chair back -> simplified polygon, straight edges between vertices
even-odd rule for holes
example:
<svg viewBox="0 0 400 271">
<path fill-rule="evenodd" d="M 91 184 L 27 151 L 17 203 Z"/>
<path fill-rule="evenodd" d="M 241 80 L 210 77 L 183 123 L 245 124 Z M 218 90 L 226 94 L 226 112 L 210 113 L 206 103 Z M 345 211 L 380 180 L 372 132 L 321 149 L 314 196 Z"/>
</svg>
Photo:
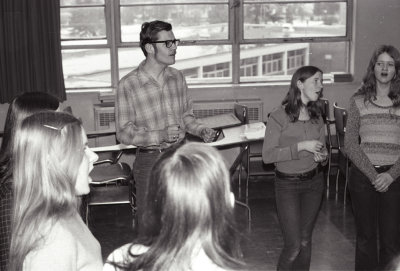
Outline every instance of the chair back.
<svg viewBox="0 0 400 271">
<path fill-rule="evenodd" d="M 348 114 L 346 109 L 338 106 L 336 101 L 333 105 L 333 109 L 335 121 L 336 133 L 339 145 L 339 148 L 343 146 L 344 146 L 344 136 L 346 131 L 346 127 L 347 119 Z"/>
<path fill-rule="evenodd" d="M 320 102 L 321 115 L 325 124 L 326 123 L 328 122 L 326 121 L 330 119 L 330 107 L 329 100 L 324 98 L 322 98 L 318 101 Z"/>
<path fill-rule="evenodd" d="M 330 149 L 335 148 L 337 148 L 337 143 L 336 139 L 332 136 L 331 130 L 331 126 L 333 122 L 330 117 L 330 104 L 328 99 L 322 98 L 319 100 L 319 104 L 321 111 L 321 116 L 323 120 L 326 127 L 326 141 Z"/>
<path fill-rule="evenodd" d="M 240 103 L 235 103 L 234 106 L 234 113 L 237 118 L 243 123 L 241 124 L 248 124 L 249 122 L 248 112 L 248 108 L 246 105 L 238 104 Z"/>
</svg>

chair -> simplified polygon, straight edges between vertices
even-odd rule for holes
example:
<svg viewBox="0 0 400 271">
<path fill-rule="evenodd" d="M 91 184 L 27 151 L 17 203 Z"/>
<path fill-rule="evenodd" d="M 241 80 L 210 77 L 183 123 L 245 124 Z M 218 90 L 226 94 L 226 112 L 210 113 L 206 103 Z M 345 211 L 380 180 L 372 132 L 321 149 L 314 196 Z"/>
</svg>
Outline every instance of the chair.
<svg viewBox="0 0 400 271">
<path fill-rule="evenodd" d="M 346 199 L 348 180 L 348 174 L 349 170 L 350 162 L 344 148 L 344 138 L 346 130 L 346 126 L 348 114 L 346 109 L 338 106 L 336 102 L 333 105 L 334 119 L 335 117 L 336 138 L 338 143 L 339 153 L 338 169 L 336 177 L 336 193 L 338 193 L 338 183 L 340 172 L 342 171 L 340 161 L 340 157 L 343 157 L 345 162 L 344 169 L 345 180 L 344 195 L 344 204 L 346 203 Z"/>
<path fill-rule="evenodd" d="M 248 204 L 249 185 L 250 177 L 253 176 L 274 176 L 275 174 L 274 170 L 275 168 L 274 164 L 264 164 L 262 160 L 262 152 L 263 140 L 260 140 L 246 144 L 241 147 L 246 149 L 244 161 L 239 169 L 239 195 L 240 193 L 241 180 L 240 178 L 242 167 L 244 168 L 247 174 L 246 175 L 245 196 L 246 204 Z M 248 124 L 249 122 L 248 113 L 247 115 L 248 109 L 246 105 L 235 103 L 234 106 L 234 111 L 237 118 L 244 124 Z"/>
<path fill-rule="evenodd" d="M 94 164 L 94 167 L 90 174 L 92 181 L 90 185 L 90 192 L 87 197 L 86 208 L 86 223 L 89 224 L 89 212 L 91 206 L 99 205 L 130 204 L 133 215 L 135 212 L 135 192 L 132 171 L 129 165 L 123 162 L 118 162 L 123 153 L 123 150 L 115 152 L 98 152 L 99 158 Z M 92 132 L 87 136 L 90 138 L 100 137 L 109 134 L 97 133 Z"/>
<path fill-rule="evenodd" d="M 118 163 L 105 166 L 95 166 L 90 175 L 92 179 L 92 183 L 90 185 L 90 191 L 86 206 L 86 222 L 88 226 L 90 206 L 102 205 L 123 204 L 128 204 L 131 206 L 133 215 L 135 210 L 134 204 L 135 200 L 134 185 L 131 169 L 128 164 L 119 162 Z"/>
<path fill-rule="evenodd" d="M 327 187 L 327 196 L 329 196 L 330 180 L 331 167 L 338 167 L 338 163 L 334 162 L 332 158 L 332 153 L 335 151 L 339 152 L 339 149 L 337 141 L 337 137 L 332 135 L 332 133 L 331 128 L 334 123 L 335 125 L 335 120 L 330 118 L 330 105 L 329 100 L 322 98 L 320 100 L 321 104 L 321 108 L 322 112 L 321 113 L 326 129 L 326 144 L 328 151 L 328 166 L 326 183 Z"/>
<path fill-rule="evenodd" d="M 131 205 L 133 216 L 135 212 L 135 193 L 133 176 L 130 166 L 127 164 L 119 161 L 123 153 L 122 149 L 121 151 L 109 152 L 98 152 L 99 159 L 94 163 L 94 167 L 90 174 L 92 181 L 90 185 L 90 193 L 83 198 L 83 208 L 82 212 L 87 225 L 89 225 L 90 209 L 91 206 L 100 205 L 127 204 Z M 99 131 L 97 132 L 88 132 L 88 138 L 94 138 L 115 134 L 115 131 L 106 131 L 108 132 Z"/>
</svg>

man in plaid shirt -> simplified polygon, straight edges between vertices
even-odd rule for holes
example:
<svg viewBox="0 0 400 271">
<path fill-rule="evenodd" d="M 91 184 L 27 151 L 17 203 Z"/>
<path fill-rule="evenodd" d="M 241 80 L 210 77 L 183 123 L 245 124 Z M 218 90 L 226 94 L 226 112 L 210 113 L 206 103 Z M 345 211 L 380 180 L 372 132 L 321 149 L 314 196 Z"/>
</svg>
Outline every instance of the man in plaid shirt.
<svg viewBox="0 0 400 271">
<path fill-rule="evenodd" d="M 186 132 L 200 137 L 206 142 L 211 142 L 215 135 L 215 131 L 203 125 L 196 120 L 193 114 L 192 103 L 187 94 L 187 87 L 185 79 L 181 72 L 168 66 L 175 63 L 175 57 L 179 40 L 175 39 L 171 24 L 161 21 L 143 22 L 140 35 L 140 46 L 146 58 L 139 66 L 121 79 L 116 92 L 116 103 L 115 110 L 117 139 L 122 143 L 129 145 L 134 145 L 138 146 L 135 162 L 133 166 L 133 173 L 136 185 L 136 199 L 138 230 L 140 236 L 147 218 L 142 217 L 146 183 L 152 167 L 160 153 L 170 147 L 184 143 Z"/>
</svg>

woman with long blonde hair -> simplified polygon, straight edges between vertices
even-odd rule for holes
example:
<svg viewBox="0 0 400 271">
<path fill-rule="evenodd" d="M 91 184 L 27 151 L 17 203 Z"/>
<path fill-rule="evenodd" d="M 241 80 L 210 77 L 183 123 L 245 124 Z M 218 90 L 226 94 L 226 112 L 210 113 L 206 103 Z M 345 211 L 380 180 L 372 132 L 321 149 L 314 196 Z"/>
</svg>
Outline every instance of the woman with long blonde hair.
<svg viewBox="0 0 400 271">
<path fill-rule="evenodd" d="M 53 96 L 47 93 L 39 92 L 26 92 L 13 99 L 9 106 L 4 127 L 4 132 L 1 143 L 0 154 L 0 270 L 8 270 L 7 266 L 9 259 L 9 254 L 11 234 L 11 222 L 13 197 L 12 184 L 12 163 L 13 159 L 12 155 L 12 151 L 14 143 L 15 134 L 24 118 L 40 111 L 49 110 L 55 111 L 59 106 L 59 101 Z"/>
<path fill-rule="evenodd" d="M 228 171 L 223 159 L 216 149 L 200 143 L 188 143 L 176 149 L 170 149 L 163 153 L 153 168 L 146 190 L 146 206 L 144 214 L 144 234 L 141 238 L 114 251 L 110 256 L 103 270 L 161 270 L 165 271 L 196 270 L 218 271 L 229 270 L 244 270 L 240 257 L 239 243 L 234 221 L 233 211 L 234 197 L 230 190 L 230 179 Z"/>
<path fill-rule="evenodd" d="M 77 196 L 89 193 L 89 174 L 93 167 L 93 163 L 98 159 L 97 155 L 88 148 L 86 135 L 79 120 L 69 114 L 58 112 L 42 112 L 33 115 L 25 119 L 16 135 L 13 152 L 14 162 L 13 179 L 14 201 L 9 269 L 13 271 L 26 270 L 98 270 L 102 268 L 102 262 L 100 245 L 83 222 L 77 211 L 79 200 Z"/>
</svg>

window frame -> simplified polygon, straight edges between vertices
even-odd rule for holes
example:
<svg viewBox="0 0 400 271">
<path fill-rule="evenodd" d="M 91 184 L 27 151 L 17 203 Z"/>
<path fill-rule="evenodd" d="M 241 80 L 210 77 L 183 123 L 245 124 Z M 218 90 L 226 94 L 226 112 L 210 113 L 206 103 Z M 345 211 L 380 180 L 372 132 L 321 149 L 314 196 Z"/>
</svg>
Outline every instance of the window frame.
<svg viewBox="0 0 400 271">
<path fill-rule="evenodd" d="M 187 1 L 174 1 L 167 3 L 146 3 L 140 2 L 128 4 L 121 4 L 119 0 L 104 0 L 104 4 L 72 5 L 61 6 L 61 8 L 75 8 L 104 6 L 106 34 L 105 44 L 61 45 L 62 51 L 71 49 L 106 49 L 110 51 L 111 85 L 108 87 L 89 87 L 67 88 L 67 92 L 101 91 L 111 91 L 116 88 L 119 81 L 118 49 L 127 48 L 139 48 L 139 42 L 122 42 L 121 33 L 121 8 L 131 6 L 180 5 L 204 5 L 208 4 L 227 5 L 228 11 L 228 38 L 220 40 L 182 40 L 179 46 L 208 45 L 228 45 L 232 47 L 231 58 L 231 76 L 224 80 L 220 78 L 204 78 L 192 81 L 193 83 L 188 82 L 189 85 L 203 86 L 213 84 L 228 84 L 239 85 L 255 83 L 263 83 L 267 84 L 280 85 L 283 81 L 288 82 L 292 76 L 270 75 L 278 79 L 269 78 L 264 80 L 241 80 L 241 61 L 246 60 L 240 58 L 240 46 L 248 44 L 270 44 L 307 43 L 330 42 L 348 42 L 346 69 L 345 74 L 350 74 L 351 54 L 350 48 L 353 35 L 353 0 L 261 0 L 263 1 L 229 0 L 226 3 L 217 1 L 197 1 L 193 2 Z M 249 4 L 279 4 L 329 2 L 341 2 L 346 3 L 346 32 L 345 36 L 339 37 L 306 37 L 245 39 L 243 26 L 244 20 L 244 3 Z M 282 61 L 288 61 L 286 58 Z M 95 39 L 86 39 L 89 40 L 97 40 Z M 330 75 L 326 77 L 334 77 Z M 63 39 L 62 42 L 67 40 Z"/>
</svg>

